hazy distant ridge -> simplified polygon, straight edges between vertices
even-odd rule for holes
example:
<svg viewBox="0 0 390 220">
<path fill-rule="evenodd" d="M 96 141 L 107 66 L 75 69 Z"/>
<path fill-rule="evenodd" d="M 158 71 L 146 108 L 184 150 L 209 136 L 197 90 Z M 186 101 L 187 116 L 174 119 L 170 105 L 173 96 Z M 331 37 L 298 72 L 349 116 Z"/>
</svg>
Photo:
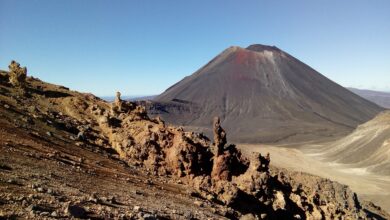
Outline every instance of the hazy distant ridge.
<svg viewBox="0 0 390 220">
<path fill-rule="evenodd" d="M 379 91 L 367 90 L 352 88 L 348 88 L 348 89 L 356 94 L 385 108 L 390 109 L 390 92 L 383 92 Z"/>
</svg>

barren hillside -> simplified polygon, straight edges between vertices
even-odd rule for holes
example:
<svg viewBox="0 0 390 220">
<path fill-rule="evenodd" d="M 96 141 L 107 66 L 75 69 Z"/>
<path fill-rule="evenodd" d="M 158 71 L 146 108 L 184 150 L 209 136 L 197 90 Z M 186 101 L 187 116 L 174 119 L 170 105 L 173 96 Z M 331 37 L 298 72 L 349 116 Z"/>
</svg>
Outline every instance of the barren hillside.
<svg viewBox="0 0 390 220">
<path fill-rule="evenodd" d="M 229 219 L 306 219 L 339 218 L 387 219 L 389 215 L 372 204 L 362 201 L 347 186 L 311 175 L 268 167 L 273 155 L 252 154 L 246 157 L 233 145 L 227 144 L 226 135 L 217 117 L 209 126 L 213 126 L 213 142 L 200 134 L 185 131 L 179 127 L 168 126 L 159 118 L 149 118 L 143 107 L 131 102 L 121 100 L 119 92 L 113 103 L 108 103 L 92 95 L 75 92 L 64 87 L 46 83 L 32 77 L 26 77 L 27 69 L 13 61 L 8 72 L 1 72 L 0 78 L 0 217 L 7 219 L 87 218 L 96 219 Z"/>
<path fill-rule="evenodd" d="M 347 164 L 352 167 L 359 169 L 363 172 L 372 172 L 385 175 L 390 175 L 390 111 L 385 111 L 366 123 L 361 125 L 353 132 L 347 136 L 329 144 L 323 146 L 324 151 L 322 151 L 321 156 L 327 160 L 338 163 Z"/>
</svg>

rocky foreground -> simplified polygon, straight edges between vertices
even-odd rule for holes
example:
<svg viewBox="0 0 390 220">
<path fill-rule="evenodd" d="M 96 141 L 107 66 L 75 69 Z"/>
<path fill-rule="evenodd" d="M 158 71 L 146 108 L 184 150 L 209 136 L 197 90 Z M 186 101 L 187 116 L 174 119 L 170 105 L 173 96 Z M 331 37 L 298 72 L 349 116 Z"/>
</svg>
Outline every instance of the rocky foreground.
<svg viewBox="0 0 390 220">
<path fill-rule="evenodd" d="M 29 218 L 33 219 L 78 218 L 103 219 L 109 218 L 130 219 L 330 219 L 389 219 L 389 215 L 373 204 L 361 200 L 347 186 L 311 175 L 283 170 L 270 166 L 272 155 L 244 155 L 233 145 L 227 143 L 225 131 L 221 128 L 219 119 L 215 118 L 213 124 L 213 142 L 201 134 L 185 131 L 181 128 L 167 125 L 159 118 L 149 118 L 143 106 L 121 100 L 119 92 L 114 103 L 108 103 L 90 94 L 82 94 L 63 87 L 46 83 L 32 77 L 27 77 L 27 70 L 15 62 L 11 62 L 10 70 L 0 72 L 0 218 L 8 219 Z"/>
</svg>

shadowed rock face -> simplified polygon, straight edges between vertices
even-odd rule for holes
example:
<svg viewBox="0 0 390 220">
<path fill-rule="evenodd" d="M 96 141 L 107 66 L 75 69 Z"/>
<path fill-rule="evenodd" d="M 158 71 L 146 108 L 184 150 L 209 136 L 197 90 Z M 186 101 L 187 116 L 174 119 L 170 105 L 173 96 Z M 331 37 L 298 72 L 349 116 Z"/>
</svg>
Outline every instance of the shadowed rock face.
<svg viewBox="0 0 390 220">
<path fill-rule="evenodd" d="M 231 140 L 243 142 L 276 142 L 281 140 L 292 139 L 315 138 L 349 132 L 359 124 L 368 120 L 375 116 L 382 108 L 354 94 L 330 80 L 290 55 L 275 47 L 260 45 L 252 45 L 245 49 L 238 47 L 230 47 L 192 75 L 185 78 L 168 89 L 163 93 L 155 98 L 155 102 L 148 106 L 150 113 L 160 115 L 168 122 L 192 127 L 210 134 L 212 132 L 206 129 L 213 116 L 220 115 L 222 124 L 225 128 Z"/>
</svg>

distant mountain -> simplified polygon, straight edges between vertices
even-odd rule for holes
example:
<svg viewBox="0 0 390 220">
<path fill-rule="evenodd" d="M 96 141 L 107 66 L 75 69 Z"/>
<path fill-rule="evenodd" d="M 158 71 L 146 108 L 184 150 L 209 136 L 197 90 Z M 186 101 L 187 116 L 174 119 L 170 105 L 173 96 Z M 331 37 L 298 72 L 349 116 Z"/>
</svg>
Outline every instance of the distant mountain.
<svg viewBox="0 0 390 220">
<path fill-rule="evenodd" d="M 156 98 L 158 96 L 156 95 L 151 95 L 149 96 L 138 96 L 127 99 L 125 100 L 131 101 L 135 101 L 148 100 L 152 100 Z"/>
<path fill-rule="evenodd" d="M 368 90 L 365 90 L 353 88 L 347 88 L 351 91 L 360 96 L 377 104 L 385 108 L 390 109 L 390 92 L 384 92 Z"/>
<path fill-rule="evenodd" d="M 375 104 L 362 98 L 330 80 L 302 62 L 276 47 L 256 44 L 246 48 L 230 47 L 224 51 L 199 70 L 169 88 L 163 93 L 156 97 L 153 102 L 149 104 L 149 111 L 154 115 L 160 115 L 170 123 L 182 125 L 194 130 L 210 133 L 207 129 L 214 116 L 221 116 L 222 125 L 226 128 L 230 139 L 239 142 L 276 142 L 290 140 L 305 140 L 342 134 L 352 131 L 356 126 L 371 119 L 383 109 Z"/>
<path fill-rule="evenodd" d="M 124 100 L 131 101 L 150 100 L 155 99 L 156 95 L 152 95 L 150 96 L 124 96 L 120 97 Z M 101 98 L 106 101 L 112 102 L 113 100 L 114 102 L 115 96 L 101 96 L 103 97 L 99 97 Z"/>
</svg>

